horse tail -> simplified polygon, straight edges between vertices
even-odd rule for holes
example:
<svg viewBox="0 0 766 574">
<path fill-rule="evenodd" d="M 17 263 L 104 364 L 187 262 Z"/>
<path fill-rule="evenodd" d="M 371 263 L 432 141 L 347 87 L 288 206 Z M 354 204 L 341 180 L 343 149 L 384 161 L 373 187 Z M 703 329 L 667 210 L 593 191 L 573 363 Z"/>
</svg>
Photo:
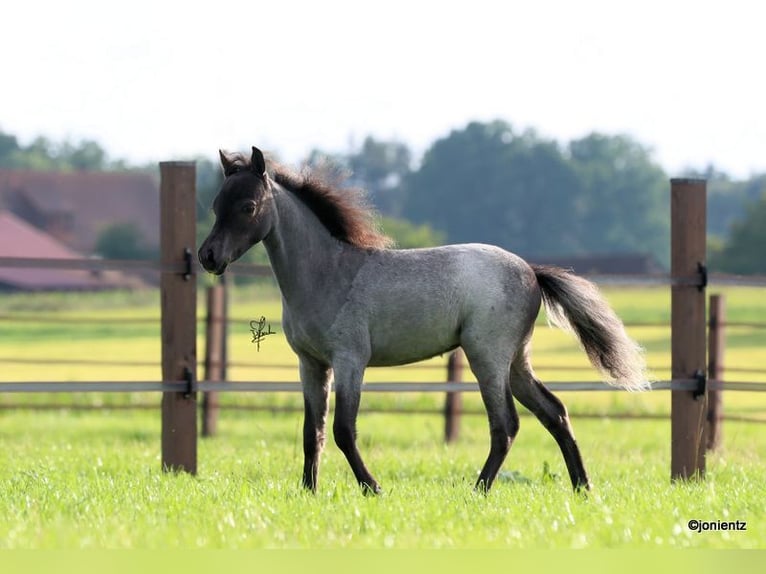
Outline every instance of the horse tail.
<svg viewBox="0 0 766 574">
<path fill-rule="evenodd" d="M 644 390 L 649 388 L 643 351 L 639 345 L 627 335 L 623 324 L 594 284 L 563 269 L 555 267 L 532 265 L 548 315 L 549 322 L 560 328 L 575 333 L 592 364 L 604 374 L 610 384 L 629 390 Z"/>
</svg>

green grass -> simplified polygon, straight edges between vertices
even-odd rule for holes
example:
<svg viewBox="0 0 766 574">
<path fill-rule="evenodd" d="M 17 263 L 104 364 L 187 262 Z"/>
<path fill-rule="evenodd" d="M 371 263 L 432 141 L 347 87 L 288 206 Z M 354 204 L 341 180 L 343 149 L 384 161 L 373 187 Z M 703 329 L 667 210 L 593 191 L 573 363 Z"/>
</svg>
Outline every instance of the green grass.
<svg viewBox="0 0 766 574">
<path fill-rule="evenodd" d="M 319 494 L 308 494 L 299 487 L 301 456 L 299 415 L 226 413 L 221 422 L 220 437 L 200 441 L 198 476 L 163 474 L 159 469 L 159 423 L 156 413 L 3 412 L 0 453 L 0 548 L 571 548 L 656 547 L 741 548 L 766 547 L 765 451 L 759 428 L 740 423 L 728 425 L 725 450 L 711 457 L 707 481 L 672 485 L 668 478 L 669 423 L 653 421 L 574 420 L 575 427 L 595 489 L 587 498 L 572 494 L 560 454 L 552 440 L 537 422 L 524 418 L 520 435 L 492 492 L 487 497 L 473 492 L 471 487 L 487 451 L 486 423 L 482 417 L 467 417 L 459 443 L 448 447 L 442 443 L 439 416 L 363 415 L 360 419 L 360 444 L 368 463 L 385 488 L 382 497 L 363 497 L 338 449 L 328 444 L 320 477 Z M 746 532 L 691 532 L 686 525 L 689 519 L 747 521 Z"/>
<path fill-rule="evenodd" d="M 663 547 L 766 548 L 766 481 L 766 448 L 761 424 L 725 421 L 722 451 L 709 455 L 707 480 L 673 485 L 669 480 L 670 428 L 668 419 L 630 420 L 585 417 L 580 415 L 669 414 L 669 393 L 564 393 L 559 394 L 573 415 L 573 424 L 595 489 L 587 499 L 572 494 L 561 456 L 553 441 L 536 420 L 522 413 L 521 432 L 490 496 L 475 494 L 471 488 L 488 450 L 486 416 L 464 416 L 458 444 L 443 445 L 443 417 L 429 414 L 373 414 L 369 410 L 439 411 L 443 406 L 443 394 L 364 394 L 359 426 L 360 449 L 385 491 L 379 498 L 362 497 L 342 456 L 330 440 L 320 476 L 320 492 L 314 497 L 298 487 L 302 461 L 300 395 L 287 393 L 223 394 L 223 404 L 260 407 L 256 413 L 224 409 L 217 438 L 200 440 L 198 477 L 160 472 L 159 398 L 156 394 L 0 395 L 0 468 L 0 548 L 562 548 Z M 159 324 L 135 319 L 160 319 L 156 293 L 34 296 L 0 296 L 0 314 L 33 317 L 41 321 L 1 322 L 0 380 L 159 380 Z M 281 333 L 279 302 L 272 286 L 235 290 L 229 341 L 233 380 L 296 380 L 295 358 Z M 598 380 L 571 336 L 547 327 L 541 317 L 534 338 L 534 362 L 543 380 Z M 726 365 L 755 369 L 728 377 L 737 380 L 766 380 L 766 329 L 737 327 L 728 330 Z M 669 316 L 668 289 L 607 290 L 610 301 L 627 323 L 666 322 Z M 650 368 L 660 379 L 669 377 L 669 328 L 665 327 L 629 327 L 629 331 L 646 349 Z M 728 320 L 766 323 L 762 289 L 727 289 Z M 437 358 L 418 368 L 372 369 L 366 380 L 443 380 L 445 358 Z M 726 415 L 765 419 L 766 397 L 763 393 L 727 393 L 724 402 Z M 746 520 L 746 532 L 692 532 L 685 526 L 688 520 Z M 279 334 L 266 339 L 257 353 L 247 323 L 263 314 Z M 150 366 L 54 365 L 41 362 L 48 358 L 148 362 Z M 69 405 L 120 406 L 151 405 L 151 410 L 74 411 Z M 54 411 L 16 410 L 9 405 L 59 404 Z M 478 395 L 464 395 L 465 410 L 483 413 Z M 89 324 L 68 323 L 69 318 L 97 320 Z"/>
</svg>

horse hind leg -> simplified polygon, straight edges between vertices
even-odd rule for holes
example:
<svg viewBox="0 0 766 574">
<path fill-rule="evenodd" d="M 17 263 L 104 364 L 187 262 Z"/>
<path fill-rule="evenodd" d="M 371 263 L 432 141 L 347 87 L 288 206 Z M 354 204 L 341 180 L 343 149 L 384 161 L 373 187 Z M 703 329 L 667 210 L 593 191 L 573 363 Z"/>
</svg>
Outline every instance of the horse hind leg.
<svg viewBox="0 0 766 574">
<path fill-rule="evenodd" d="M 579 448 L 575 439 L 566 408 L 560 400 L 554 395 L 535 377 L 529 361 L 528 350 L 526 347 L 516 358 L 511 365 L 511 388 L 513 396 L 525 407 L 532 412 L 555 439 L 562 453 L 573 487 L 577 492 L 583 489 L 589 490 L 591 485 L 583 463 Z"/>
<path fill-rule="evenodd" d="M 487 411 L 490 429 L 490 451 L 475 486 L 476 490 L 487 492 L 489 491 L 518 433 L 519 427 L 519 418 L 511 395 L 508 391 L 508 379 L 504 377 L 498 378 L 486 379 L 480 385 L 482 398 Z"/>
<path fill-rule="evenodd" d="M 463 347 L 472 370 L 478 381 L 480 392 L 488 417 L 490 432 L 490 451 L 475 486 L 476 490 L 485 492 L 489 491 L 510 449 L 519 429 L 519 418 L 509 388 L 509 379 L 508 362 L 503 361 L 501 352 L 490 355 L 480 352 L 479 347 L 468 344 Z"/>
</svg>

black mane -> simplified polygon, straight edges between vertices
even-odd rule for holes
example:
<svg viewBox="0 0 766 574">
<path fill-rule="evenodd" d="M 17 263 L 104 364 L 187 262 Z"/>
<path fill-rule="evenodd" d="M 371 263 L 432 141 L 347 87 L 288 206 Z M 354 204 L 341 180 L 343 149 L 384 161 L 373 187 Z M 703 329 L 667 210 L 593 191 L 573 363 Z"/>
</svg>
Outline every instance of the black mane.
<svg viewBox="0 0 766 574">
<path fill-rule="evenodd" d="M 351 188 L 338 188 L 307 168 L 300 175 L 281 165 L 270 161 L 270 170 L 274 181 L 300 199 L 312 211 L 335 238 L 360 248 L 386 248 L 392 245 L 392 240 L 378 230 L 375 212 L 366 202 L 362 190 Z M 232 154 L 226 158 L 232 166 L 250 167 L 250 159 L 242 154 Z"/>
</svg>

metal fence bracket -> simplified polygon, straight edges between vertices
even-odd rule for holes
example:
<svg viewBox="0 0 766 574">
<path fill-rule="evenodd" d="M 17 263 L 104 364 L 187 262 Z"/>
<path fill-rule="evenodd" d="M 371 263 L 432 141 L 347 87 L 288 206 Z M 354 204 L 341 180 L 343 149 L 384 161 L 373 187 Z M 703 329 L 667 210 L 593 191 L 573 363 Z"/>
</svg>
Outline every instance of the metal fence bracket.
<svg viewBox="0 0 766 574">
<path fill-rule="evenodd" d="M 694 375 L 695 381 L 696 379 L 697 387 L 694 391 L 693 395 L 695 399 L 699 399 L 700 397 L 705 395 L 707 383 L 707 378 L 705 374 L 702 370 L 697 370 Z"/>
</svg>

